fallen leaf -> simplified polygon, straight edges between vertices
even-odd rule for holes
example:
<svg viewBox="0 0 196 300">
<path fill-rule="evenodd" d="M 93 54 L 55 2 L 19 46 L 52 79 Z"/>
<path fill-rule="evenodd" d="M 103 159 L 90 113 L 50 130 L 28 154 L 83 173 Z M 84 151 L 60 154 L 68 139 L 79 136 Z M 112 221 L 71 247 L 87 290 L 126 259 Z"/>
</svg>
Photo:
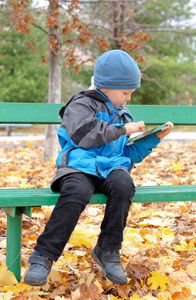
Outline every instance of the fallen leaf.
<svg viewBox="0 0 196 300">
<path fill-rule="evenodd" d="M 71 292 L 71 299 L 74 300 L 78 300 L 82 297 L 81 296 L 80 288 L 76 289 L 75 291 Z"/>
<path fill-rule="evenodd" d="M 186 241 L 180 241 L 180 245 L 178 245 L 174 246 L 174 250 L 177 251 L 189 251 L 190 249 L 194 249 L 194 247 L 195 247 L 193 242 L 190 242 L 188 245 Z"/>
<path fill-rule="evenodd" d="M 134 293 L 133 295 L 129 297 L 129 300 L 140 300 L 140 297 L 136 294 Z"/>
<path fill-rule="evenodd" d="M 187 287 L 182 287 L 182 291 L 179 292 L 177 291 L 172 294 L 172 300 L 193 300 L 196 298 L 193 298 L 193 295 L 192 297 L 190 289 L 186 288 Z"/>
<path fill-rule="evenodd" d="M 188 265 L 186 269 L 186 272 L 191 276 L 196 276 L 196 261 L 194 261 L 194 262 Z"/>
<path fill-rule="evenodd" d="M 0 266 L 0 283 L 1 285 L 5 285 L 5 286 L 17 284 L 18 282 L 16 278 L 12 272 L 8 270 L 8 269 L 4 261 L 2 261 L 2 266 Z"/>
<path fill-rule="evenodd" d="M 147 284 L 150 285 L 151 283 L 151 289 L 153 290 L 157 290 L 160 286 L 161 290 L 161 291 L 165 291 L 167 287 L 167 286 L 165 285 L 170 283 L 170 281 L 165 275 L 161 275 L 158 271 L 152 271 L 151 273 L 152 277 L 148 278 Z"/>
</svg>

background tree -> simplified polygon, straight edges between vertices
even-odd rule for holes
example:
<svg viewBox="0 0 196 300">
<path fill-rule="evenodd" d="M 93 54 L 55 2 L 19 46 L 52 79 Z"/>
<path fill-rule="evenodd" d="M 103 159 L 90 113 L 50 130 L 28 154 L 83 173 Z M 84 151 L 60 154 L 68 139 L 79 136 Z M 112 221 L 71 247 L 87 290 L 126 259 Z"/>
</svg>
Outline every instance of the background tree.
<svg viewBox="0 0 196 300">
<path fill-rule="evenodd" d="M 74 71 L 79 72 L 81 63 L 82 65 L 85 61 L 75 55 L 74 40 L 70 39 L 69 34 L 74 30 L 75 43 L 82 45 L 88 42 L 93 37 L 89 30 L 85 28 L 81 21 L 78 19 L 77 14 L 79 11 L 78 1 L 70 1 L 66 9 L 56 0 L 49 0 L 47 9 L 35 9 L 30 5 L 28 0 L 21 1 L 19 0 L 11 0 L 1 5 L 3 15 L 9 16 L 11 23 L 9 26 L 10 28 L 14 27 L 17 34 L 22 32 L 28 40 L 32 28 L 40 29 L 45 35 L 48 42 L 48 49 L 47 47 L 49 66 L 49 82 L 48 103 L 61 103 L 61 58 L 64 54 L 64 67 L 67 65 L 71 65 L 71 67 Z M 56 157 L 58 148 L 57 147 L 56 135 L 57 127 L 56 125 L 48 125 L 46 129 L 45 149 L 44 156 L 45 160 L 48 160 L 51 156 Z M 36 51 L 32 42 L 28 41 L 27 44 L 32 51 Z M 45 53 L 42 56 L 42 62 L 46 63 L 47 59 Z M 41 14 L 45 14 L 43 18 L 35 18 Z M 7 56 L 7 49 L 4 55 L 5 59 Z M 63 11 L 65 14 L 60 15 Z M 45 22 L 42 21 L 45 17 Z"/>
<path fill-rule="evenodd" d="M 5 102 L 42 102 L 47 101 L 48 77 L 48 69 L 45 63 L 41 63 L 40 59 L 47 48 L 47 41 L 43 40 L 42 33 L 40 30 L 30 31 L 28 38 L 23 34 L 14 32 L 14 28 L 10 27 L 10 22 L 6 15 L 0 13 L 0 26 L 1 30 L 0 39 L 0 91 L 1 89 L 0 97 L 0 101 Z M 29 46 L 31 49 L 29 52 Z"/>
</svg>

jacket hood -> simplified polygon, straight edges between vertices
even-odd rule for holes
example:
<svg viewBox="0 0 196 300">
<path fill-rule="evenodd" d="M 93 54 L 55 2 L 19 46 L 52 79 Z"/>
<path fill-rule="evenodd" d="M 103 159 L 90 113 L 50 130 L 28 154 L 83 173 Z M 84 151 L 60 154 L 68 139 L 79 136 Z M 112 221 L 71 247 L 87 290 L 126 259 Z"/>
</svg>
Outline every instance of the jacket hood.
<svg viewBox="0 0 196 300">
<path fill-rule="evenodd" d="M 107 99 L 96 91 L 97 90 L 84 89 L 80 89 L 77 93 L 72 96 L 66 104 L 66 105 L 61 108 L 59 112 L 59 116 L 63 119 L 64 112 L 67 107 L 71 102 L 84 96 L 86 96 L 94 99 L 103 103 L 107 102 Z"/>
</svg>

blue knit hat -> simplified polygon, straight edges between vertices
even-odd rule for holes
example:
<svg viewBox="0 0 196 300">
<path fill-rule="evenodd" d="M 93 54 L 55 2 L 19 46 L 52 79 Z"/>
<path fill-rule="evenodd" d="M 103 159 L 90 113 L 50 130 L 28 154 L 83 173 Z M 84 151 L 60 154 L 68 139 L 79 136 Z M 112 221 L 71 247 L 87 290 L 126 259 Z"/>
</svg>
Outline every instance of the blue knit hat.
<svg viewBox="0 0 196 300">
<path fill-rule="evenodd" d="M 114 89 L 122 90 L 124 89 L 128 90 L 129 89 L 135 89 L 140 87 L 140 71 L 137 64 L 135 60 L 125 52 L 121 50 L 112 50 L 104 53 L 98 58 L 95 65 L 94 74 L 94 85 L 101 87 L 99 88 Z"/>
</svg>

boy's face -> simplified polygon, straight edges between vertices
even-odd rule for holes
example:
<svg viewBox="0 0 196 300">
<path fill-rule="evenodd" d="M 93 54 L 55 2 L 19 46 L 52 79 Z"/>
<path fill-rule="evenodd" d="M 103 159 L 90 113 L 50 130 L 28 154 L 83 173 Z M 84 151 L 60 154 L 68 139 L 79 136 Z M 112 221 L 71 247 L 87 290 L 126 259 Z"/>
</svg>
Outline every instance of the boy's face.
<svg viewBox="0 0 196 300">
<path fill-rule="evenodd" d="M 136 89 L 124 90 L 107 89 L 103 89 L 102 87 L 101 91 L 110 99 L 114 106 L 114 108 L 117 108 L 121 106 L 131 100 L 131 95 L 135 90 Z"/>
</svg>

